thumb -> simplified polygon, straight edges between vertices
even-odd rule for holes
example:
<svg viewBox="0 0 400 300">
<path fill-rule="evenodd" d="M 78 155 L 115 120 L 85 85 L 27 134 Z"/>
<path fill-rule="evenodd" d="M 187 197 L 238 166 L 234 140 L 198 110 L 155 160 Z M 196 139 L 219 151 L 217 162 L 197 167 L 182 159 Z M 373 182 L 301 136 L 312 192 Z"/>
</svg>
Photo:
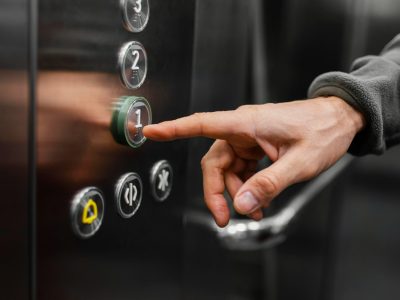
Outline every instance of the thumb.
<svg viewBox="0 0 400 300">
<path fill-rule="evenodd" d="M 244 215 L 250 214 L 261 208 L 269 206 L 270 201 L 290 185 L 296 182 L 300 181 L 300 175 L 302 171 L 301 163 L 298 161 L 299 155 L 295 155 L 295 151 L 292 151 L 292 153 L 288 152 L 269 167 L 255 174 L 244 183 L 237 193 L 234 199 L 234 207 L 237 212 Z"/>
</svg>

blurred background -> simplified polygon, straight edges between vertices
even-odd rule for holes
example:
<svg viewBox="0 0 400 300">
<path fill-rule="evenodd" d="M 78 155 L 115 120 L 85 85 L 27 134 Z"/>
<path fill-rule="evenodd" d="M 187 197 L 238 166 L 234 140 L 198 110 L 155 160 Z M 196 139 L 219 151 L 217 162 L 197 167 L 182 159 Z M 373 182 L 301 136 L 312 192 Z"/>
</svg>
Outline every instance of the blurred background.
<svg viewBox="0 0 400 300">
<path fill-rule="evenodd" d="M 145 96 L 152 106 L 154 123 L 195 112 L 233 109 L 244 104 L 287 101 L 306 98 L 308 86 L 317 75 L 332 70 L 348 71 L 353 60 L 365 54 L 378 54 L 400 30 L 400 0 L 246 0 L 149 0 L 150 16 L 146 29 L 139 33 L 131 33 L 123 27 L 120 0 L 3 0 L 0 4 L 0 234 L 0 299 L 269 299 L 398 299 L 400 295 L 400 234 L 400 201 L 400 147 L 395 147 L 380 157 L 347 158 L 318 179 L 291 187 L 275 200 L 273 206 L 265 211 L 266 219 L 258 225 L 235 215 L 232 223 L 224 230 L 216 229 L 203 203 L 201 174 L 199 162 L 213 141 L 202 139 L 161 144 L 148 142 L 137 150 L 117 145 L 109 130 L 113 104 L 120 96 Z M 71 231 L 70 211 L 71 201 L 76 191 L 89 186 L 96 186 L 104 192 L 106 210 L 102 226 L 95 236 L 87 240 L 79 240 Z M 117 58 L 122 44 L 137 40 L 145 46 L 148 58 L 148 75 L 142 87 L 132 90 L 121 84 Z M 141 208 L 132 219 L 124 220 L 117 215 L 114 206 L 114 184 L 125 172 L 136 172 L 142 177 L 144 190 Z M 160 159 L 168 159 L 174 170 L 173 191 L 163 204 L 153 200 L 148 171 Z M 287 212 L 296 212 L 286 220 Z"/>
</svg>

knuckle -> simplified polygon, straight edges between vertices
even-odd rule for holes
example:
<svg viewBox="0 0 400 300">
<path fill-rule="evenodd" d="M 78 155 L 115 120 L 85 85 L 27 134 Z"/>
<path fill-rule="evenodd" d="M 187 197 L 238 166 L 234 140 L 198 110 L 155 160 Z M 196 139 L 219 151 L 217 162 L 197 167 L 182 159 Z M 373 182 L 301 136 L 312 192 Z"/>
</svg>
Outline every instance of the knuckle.
<svg viewBox="0 0 400 300">
<path fill-rule="evenodd" d="M 198 128 L 199 134 L 202 135 L 204 134 L 204 130 L 203 121 L 206 115 L 210 113 L 202 112 L 197 112 L 192 115 L 196 120 L 196 121 Z"/>
<path fill-rule="evenodd" d="M 253 105 L 242 105 L 238 107 L 237 110 L 237 111 L 241 111 L 250 110 L 253 108 Z"/>
<path fill-rule="evenodd" d="M 207 155 L 204 155 L 201 160 L 200 164 L 203 171 L 205 169 L 208 163 L 208 160 Z"/>
<path fill-rule="evenodd" d="M 319 168 L 316 166 L 308 166 L 302 170 L 302 176 L 301 176 L 303 180 L 308 180 L 313 178 L 319 174 L 320 172 Z"/>
<path fill-rule="evenodd" d="M 196 112 L 195 114 L 194 112 L 192 116 L 198 119 L 204 118 L 202 117 L 207 113 L 205 112 Z"/>
<path fill-rule="evenodd" d="M 255 179 L 255 183 L 259 188 L 261 190 L 269 196 L 275 196 L 279 191 L 279 187 L 277 178 L 271 173 L 267 174 L 260 174 L 262 175 L 256 177 Z"/>
</svg>

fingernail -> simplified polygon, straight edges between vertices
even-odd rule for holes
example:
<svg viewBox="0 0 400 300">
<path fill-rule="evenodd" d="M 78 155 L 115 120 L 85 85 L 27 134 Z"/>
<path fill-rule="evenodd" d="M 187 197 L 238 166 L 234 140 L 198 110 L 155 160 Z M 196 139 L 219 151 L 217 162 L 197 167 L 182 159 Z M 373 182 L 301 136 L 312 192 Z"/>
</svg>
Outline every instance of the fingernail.
<svg viewBox="0 0 400 300">
<path fill-rule="evenodd" d="M 238 210 L 242 213 L 247 214 L 252 212 L 259 207 L 259 203 L 256 198 L 255 198 L 251 192 L 247 191 L 238 196 L 238 197 L 235 201 L 235 205 Z"/>
</svg>

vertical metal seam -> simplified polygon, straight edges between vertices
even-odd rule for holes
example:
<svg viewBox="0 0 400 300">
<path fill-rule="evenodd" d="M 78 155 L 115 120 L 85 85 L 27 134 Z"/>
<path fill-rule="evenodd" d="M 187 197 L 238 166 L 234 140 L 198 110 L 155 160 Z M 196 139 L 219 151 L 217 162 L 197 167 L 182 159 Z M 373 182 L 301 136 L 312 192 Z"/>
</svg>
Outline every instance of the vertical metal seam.
<svg viewBox="0 0 400 300">
<path fill-rule="evenodd" d="M 28 59 L 29 98 L 28 113 L 28 194 L 27 198 L 28 204 L 28 242 L 29 256 L 28 260 L 29 300 L 37 300 L 37 286 L 36 282 L 37 271 L 36 258 L 37 260 L 36 241 L 37 234 L 36 229 L 36 144 L 36 120 L 37 116 L 36 99 L 37 89 L 36 91 L 37 75 L 37 50 L 38 12 L 38 0 L 27 0 L 29 4 L 28 17 L 28 47 L 27 51 Z"/>
</svg>

